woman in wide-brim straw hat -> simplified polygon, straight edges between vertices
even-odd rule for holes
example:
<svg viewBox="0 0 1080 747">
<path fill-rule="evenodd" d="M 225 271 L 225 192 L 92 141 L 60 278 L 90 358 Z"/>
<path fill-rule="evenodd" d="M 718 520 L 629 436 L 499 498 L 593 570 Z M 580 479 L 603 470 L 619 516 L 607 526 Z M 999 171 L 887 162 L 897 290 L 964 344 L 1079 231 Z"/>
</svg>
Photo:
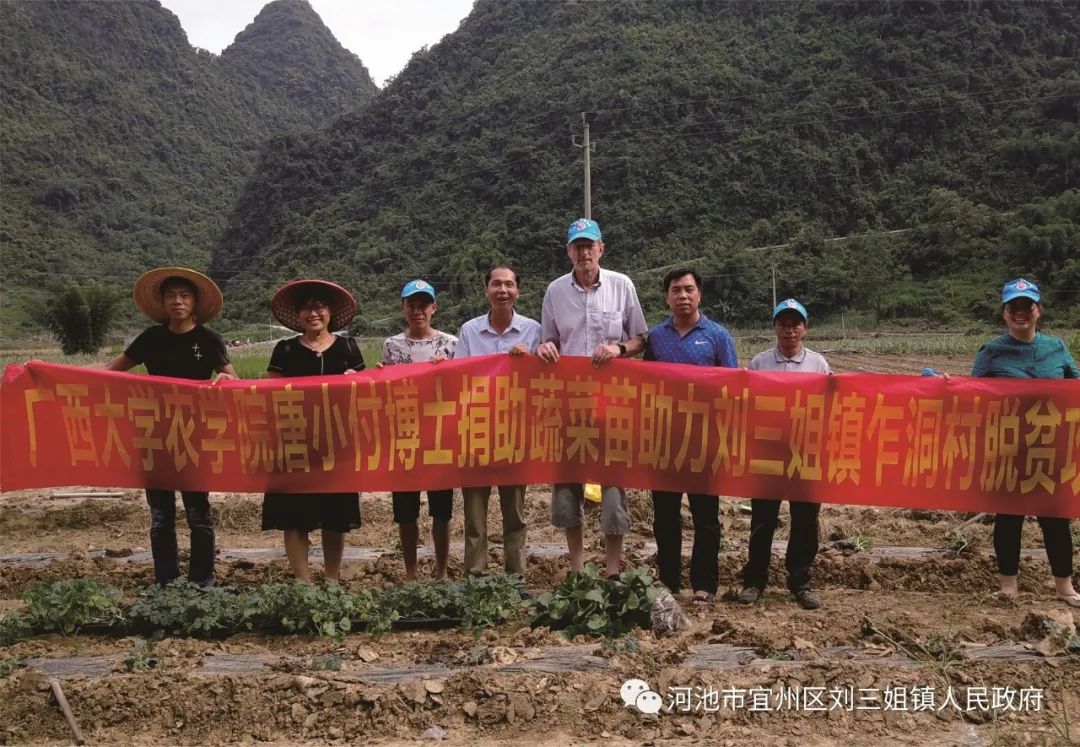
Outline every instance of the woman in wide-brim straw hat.
<svg viewBox="0 0 1080 747">
<path fill-rule="evenodd" d="M 977 352 L 971 376 L 1022 378 L 1080 379 L 1080 371 L 1063 340 L 1040 333 L 1038 326 L 1042 313 L 1041 295 L 1037 284 L 1022 278 L 1006 282 L 1002 290 L 1002 314 L 1007 332 L 983 346 Z M 1043 531 L 1044 543 L 1058 598 L 1073 607 L 1080 607 L 1080 597 L 1072 586 L 1073 550 L 1069 519 L 1056 517 L 1036 517 Z M 993 538 L 999 573 L 1000 594 L 1014 598 L 1018 593 L 1018 576 L 1022 530 L 1025 516 L 998 514 L 995 518 Z"/>
<path fill-rule="evenodd" d="M 355 374 L 365 369 L 365 365 L 359 348 L 354 338 L 332 334 L 337 330 L 346 327 L 356 312 L 356 301 L 350 293 L 336 283 L 315 279 L 292 281 L 278 289 L 271 298 L 270 307 L 275 317 L 282 325 L 299 332 L 298 336 L 278 342 L 273 351 L 268 366 L 268 378 L 328 375 Z M 262 530 L 283 530 L 285 548 L 295 579 L 309 580 L 308 557 L 309 531 L 321 529 L 326 580 L 338 580 L 340 572 L 345 533 L 361 525 L 359 493 L 327 493 L 295 494 L 270 492 L 265 495 L 262 512 Z"/>
<path fill-rule="evenodd" d="M 104 366 L 110 370 L 125 371 L 144 363 L 149 374 L 196 380 L 212 379 L 217 372 L 218 380 L 235 379 L 236 374 L 229 360 L 222 338 L 202 324 L 218 314 L 222 307 L 222 292 L 208 276 L 180 266 L 153 269 L 138 278 L 133 289 L 134 304 L 156 324 L 142 332 L 122 353 Z M 150 539 L 157 583 L 166 584 L 180 576 L 175 527 L 175 490 L 148 490 L 146 492 L 151 512 Z M 200 585 L 212 583 L 215 535 L 207 492 L 183 491 L 182 496 L 191 536 L 189 580 Z"/>
</svg>

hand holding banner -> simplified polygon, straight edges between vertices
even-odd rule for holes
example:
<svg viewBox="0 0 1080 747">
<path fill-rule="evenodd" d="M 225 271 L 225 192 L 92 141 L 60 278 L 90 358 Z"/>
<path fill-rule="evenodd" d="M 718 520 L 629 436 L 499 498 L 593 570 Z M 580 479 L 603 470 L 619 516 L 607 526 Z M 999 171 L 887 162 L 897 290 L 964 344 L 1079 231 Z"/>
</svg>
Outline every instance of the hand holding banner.
<svg viewBox="0 0 1080 747">
<path fill-rule="evenodd" d="M 1080 387 L 1075 381 L 908 377 L 884 375 L 778 374 L 621 360 L 595 370 L 587 358 L 565 357 L 550 365 L 532 357 L 488 356 L 440 363 L 397 366 L 351 376 L 206 383 L 33 362 L 6 368 L 0 398 L 3 414 L 0 486 L 4 490 L 61 485 L 86 485 L 193 490 L 313 492 L 434 489 L 478 485 L 574 481 L 731 496 L 1072 517 L 1080 517 Z"/>
</svg>

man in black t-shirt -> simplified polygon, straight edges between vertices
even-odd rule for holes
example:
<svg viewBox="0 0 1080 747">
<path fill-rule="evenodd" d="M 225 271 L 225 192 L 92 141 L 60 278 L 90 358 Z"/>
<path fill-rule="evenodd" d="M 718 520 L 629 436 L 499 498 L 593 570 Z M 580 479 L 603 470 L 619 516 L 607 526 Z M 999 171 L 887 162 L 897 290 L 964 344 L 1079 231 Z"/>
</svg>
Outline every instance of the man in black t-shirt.
<svg viewBox="0 0 1080 747">
<path fill-rule="evenodd" d="M 158 324 L 143 332 L 117 357 L 104 366 L 109 370 L 125 371 L 144 363 L 149 374 L 196 380 L 211 379 L 216 371 L 219 380 L 237 379 L 220 336 L 201 325 L 220 312 L 222 301 L 221 291 L 210 278 L 200 273 L 182 268 L 170 267 L 149 271 L 136 281 L 133 293 L 135 303 L 141 311 Z M 163 586 L 180 576 L 175 526 L 175 490 L 148 489 L 146 493 L 151 513 L 150 537 L 156 581 Z M 212 584 L 215 538 L 212 515 L 207 492 L 183 491 L 182 496 L 191 537 L 189 580 L 200 585 Z"/>
</svg>

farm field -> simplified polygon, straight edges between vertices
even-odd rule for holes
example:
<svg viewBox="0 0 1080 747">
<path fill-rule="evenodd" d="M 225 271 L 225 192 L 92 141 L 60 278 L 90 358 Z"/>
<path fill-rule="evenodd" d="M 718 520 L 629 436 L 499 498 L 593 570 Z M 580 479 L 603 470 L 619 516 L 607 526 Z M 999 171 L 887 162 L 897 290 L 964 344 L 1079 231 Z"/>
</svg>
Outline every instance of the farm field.
<svg viewBox="0 0 1080 747">
<path fill-rule="evenodd" d="M 690 625 L 674 635 L 656 637 L 648 629 L 608 642 L 528 627 L 528 615 L 476 632 L 461 630 L 352 631 L 342 638 L 250 631 L 211 639 L 80 633 L 35 635 L 0 649 L 0 744 L 65 744 L 72 736 L 43 678 L 57 676 L 76 719 L 91 744 L 355 743 L 538 744 L 741 744 L 752 738 L 779 744 L 1068 744 L 1080 736 L 1080 615 L 1055 601 L 1037 524 L 1025 525 L 1020 597 L 1016 601 L 996 598 L 990 521 L 967 514 L 826 505 L 822 510 L 822 549 L 813 572 L 825 606 L 818 611 L 801 611 L 784 588 L 783 551 L 786 523 L 778 529 L 769 589 L 760 605 L 747 608 L 719 598 L 711 608 L 690 605 L 688 590 L 677 596 Z M 99 489 L 64 489 L 0 494 L 0 614 L 23 609 L 22 596 L 39 581 L 88 577 L 110 583 L 128 600 L 154 582 L 148 547 L 148 511 L 141 491 L 119 490 L 108 496 L 63 495 Z M 216 584 L 242 591 L 290 577 L 278 533 L 259 531 L 261 495 L 213 493 L 217 530 Z M 963 374 L 980 340 L 960 336 L 947 346 L 901 339 L 820 340 L 809 345 L 825 352 L 837 372 L 917 373 L 925 366 Z M 394 587 L 402 582 L 403 569 L 387 493 L 362 494 L 363 527 L 349 534 L 342 585 L 351 592 Z M 566 575 L 563 536 L 548 524 L 549 489 L 534 485 L 526 496 L 530 554 L 525 586 L 536 595 L 554 588 Z M 732 500 L 722 503 L 725 544 L 721 554 L 720 593 L 739 588 L 737 575 L 745 558 L 750 519 L 744 503 Z M 644 680 L 667 701 L 677 693 L 734 692 L 712 712 L 702 699 L 652 715 L 625 706 L 619 688 L 633 677 Z M 653 566 L 652 509 L 647 492 L 633 491 L 624 569 Z M 451 576 L 460 581 L 463 534 L 459 495 L 451 528 Z M 824 707 L 777 705 L 783 691 L 825 692 Z M 492 571 L 502 566 L 501 529 L 496 505 L 489 514 Z M 603 547 L 596 516 L 590 514 L 585 543 L 591 559 L 602 563 Z M 421 511 L 420 575 L 432 571 L 426 512 Z M 1011 695 L 997 711 L 984 707 L 983 694 Z M 771 708 L 754 708 L 749 692 L 772 693 Z M 178 533 L 182 559 L 186 563 L 187 532 L 180 512 Z M 885 693 L 907 693 L 907 702 L 881 706 Z M 693 532 L 684 509 L 684 555 L 688 555 Z M 129 671 L 141 651 L 154 667 Z M 314 580 L 321 578 L 321 561 L 313 548 Z"/>
</svg>

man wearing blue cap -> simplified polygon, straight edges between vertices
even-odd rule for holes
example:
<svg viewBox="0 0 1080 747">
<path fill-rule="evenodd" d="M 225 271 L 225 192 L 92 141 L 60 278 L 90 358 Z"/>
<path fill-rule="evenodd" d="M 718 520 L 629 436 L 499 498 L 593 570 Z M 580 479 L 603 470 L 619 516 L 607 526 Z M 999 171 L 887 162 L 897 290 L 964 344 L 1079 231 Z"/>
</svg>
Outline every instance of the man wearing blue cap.
<svg viewBox="0 0 1080 747">
<path fill-rule="evenodd" d="M 599 262 L 605 250 L 597 222 L 582 217 L 571 223 L 567 232 L 566 249 L 574 270 L 550 283 L 545 294 L 542 307 L 542 341 L 536 353 L 545 362 L 555 363 L 561 355 L 590 357 L 594 366 L 600 366 L 615 358 L 637 356 L 644 348 L 648 330 L 634 284 L 626 275 L 600 268 Z M 554 526 L 565 529 L 571 568 L 579 572 L 584 566 L 582 523 L 584 518 L 584 486 L 578 483 L 556 483 L 552 489 L 551 520 Z M 601 495 L 601 527 L 606 541 L 606 571 L 609 576 L 618 575 L 621 564 L 622 539 L 630 524 L 625 489 L 603 485 Z"/>
<path fill-rule="evenodd" d="M 421 278 L 406 283 L 401 293 L 403 314 L 408 327 L 405 331 L 384 341 L 379 367 L 428 361 L 436 362 L 454 357 L 458 341 L 456 337 L 437 330 L 432 325 L 432 319 L 437 309 L 434 287 Z M 401 492 L 395 491 L 392 495 L 394 521 L 399 526 L 399 537 L 405 568 L 405 581 L 413 581 L 416 575 L 420 491 Z M 449 552 L 449 525 L 452 515 L 453 489 L 427 491 L 429 517 L 433 518 L 431 531 L 435 555 L 434 578 L 446 577 Z"/>
<path fill-rule="evenodd" d="M 773 326 L 777 344 L 773 349 L 757 354 L 748 366 L 750 370 L 777 372 L 832 373 L 824 356 L 802 346 L 808 327 L 808 315 L 804 306 L 795 299 L 786 299 L 778 304 L 773 312 Z M 785 562 L 788 575 L 788 586 L 800 607 L 814 610 L 821 606 L 820 598 L 811 589 L 811 567 L 818 550 L 818 518 L 820 503 L 789 501 L 791 524 Z M 756 498 L 751 501 L 752 511 L 748 561 L 742 572 L 743 588 L 736 600 L 743 604 L 754 604 L 759 600 L 767 584 L 772 542 L 777 522 L 781 500 Z"/>
<path fill-rule="evenodd" d="M 1038 284 L 1019 277 L 1004 284 L 1001 299 L 1006 333 L 982 346 L 977 352 L 971 376 L 986 377 L 1070 379 L 1080 379 L 1080 370 L 1063 340 L 1041 333 L 1037 327 L 1043 310 Z M 1073 546 L 1069 520 L 1064 517 L 1036 517 L 1043 532 L 1044 545 L 1058 598 L 1070 606 L 1080 608 L 1080 596 L 1072 586 L 1073 564 Z M 1016 597 L 1019 592 L 1018 577 L 1024 515 L 996 514 L 994 524 L 993 539 L 999 574 L 999 591 L 1006 597 Z"/>
</svg>

